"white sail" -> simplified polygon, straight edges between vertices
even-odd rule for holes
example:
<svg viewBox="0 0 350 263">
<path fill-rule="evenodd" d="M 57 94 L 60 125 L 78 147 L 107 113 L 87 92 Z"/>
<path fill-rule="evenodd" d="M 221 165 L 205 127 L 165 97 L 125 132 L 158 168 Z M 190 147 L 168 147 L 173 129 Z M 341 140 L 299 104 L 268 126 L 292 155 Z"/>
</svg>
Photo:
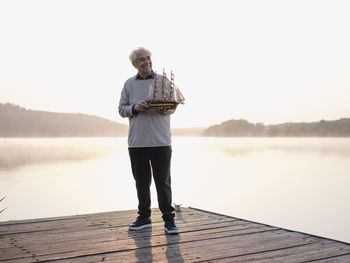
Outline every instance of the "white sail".
<svg viewBox="0 0 350 263">
<path fill-rule="evenodd" d="M 184 103 L 185 99 L 184 97 L 178 88 L 176 86 L 175 91 L 176 97 L 176 101 L 181 104 L 186 104 Z"/>
</svg>

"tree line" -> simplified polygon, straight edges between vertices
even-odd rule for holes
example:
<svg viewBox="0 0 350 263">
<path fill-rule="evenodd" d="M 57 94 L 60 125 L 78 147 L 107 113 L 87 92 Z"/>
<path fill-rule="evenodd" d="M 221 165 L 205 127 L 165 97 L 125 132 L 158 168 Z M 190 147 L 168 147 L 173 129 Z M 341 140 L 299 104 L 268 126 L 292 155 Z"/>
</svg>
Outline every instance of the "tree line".
<svg viewBox="0 0 350 263">
<path fill-rule="evenodd" d="M 28 110 L 16 105 L 8 103 L 0 103 L 0 137 L 96 137 L 119 136 L 127 136 L 127 125 L 121 124 L 96 116 L 77 113 L 59 113 L 43 111 Z"/>
<path fill-rule="evenodd" d="M 291 122 L 273 125 L 265 125 L 262 123 L 251 123 L 243 119 L 226 121 L 220 124 L 211 126 L 203 131 L 202 136 L 214 136 L 221 137 L 219 136 L 232 137 L 246 137 L 250 136 L 257 137 L 350 137 L 350 118 L 342 118 L 342 119 L 331 121 L 322 120 L 318 122 L 312 122 L 308 123 L 304 122 L 296 123 Z"/>
</svg>

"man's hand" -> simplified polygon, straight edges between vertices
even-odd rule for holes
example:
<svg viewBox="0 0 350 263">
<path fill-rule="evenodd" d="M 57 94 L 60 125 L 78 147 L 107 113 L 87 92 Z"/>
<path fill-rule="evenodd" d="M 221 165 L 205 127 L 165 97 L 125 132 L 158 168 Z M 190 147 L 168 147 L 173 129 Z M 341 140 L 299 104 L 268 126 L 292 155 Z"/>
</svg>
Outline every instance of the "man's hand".
<svg viewBox="0 0 350 263">
<path fill-rule="evenodd" d="M 138 112 L 145 112 L 145 111 L 149 110 L 149 107 L 146 101 L 141 101 L 135 105 L 134 109 Z"/>
</svg>

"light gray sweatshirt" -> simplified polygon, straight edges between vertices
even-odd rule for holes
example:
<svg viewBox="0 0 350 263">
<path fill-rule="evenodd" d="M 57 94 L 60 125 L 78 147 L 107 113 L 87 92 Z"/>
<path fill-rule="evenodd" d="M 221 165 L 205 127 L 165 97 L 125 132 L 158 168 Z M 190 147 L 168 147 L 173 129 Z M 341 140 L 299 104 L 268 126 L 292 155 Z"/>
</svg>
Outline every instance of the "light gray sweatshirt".
<svg viewBox="0 0 350 263">
<path fill-rule="evenodd" d="M 130 148 L 143 147 L 171 146 L 170 115 L 175 111 L 173 110 L 162 112 L 156 109 L 151 109 L 145 112 L 138 112 L 135 116 L 132 111 L 132 106 L 143 100 L 147 100 L 149 91 L 149 86 L 154 83 L 154 79 L 136 79 L 136 76 L 134 76 L 126 81 L 122 90 L 118 109 L 121 116 L 129 118 L 129 123 L 128 144 Z M 157 78 L 159 79 L 163 76 L 157 74 Z"/>
</svg>

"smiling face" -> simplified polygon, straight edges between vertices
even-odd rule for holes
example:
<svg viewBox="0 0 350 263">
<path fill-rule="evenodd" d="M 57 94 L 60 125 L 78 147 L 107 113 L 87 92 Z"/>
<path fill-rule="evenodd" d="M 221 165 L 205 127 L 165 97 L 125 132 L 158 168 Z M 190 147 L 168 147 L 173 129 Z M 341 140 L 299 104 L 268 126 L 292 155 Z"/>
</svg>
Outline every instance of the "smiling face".
<svg viewBox="0 0 350 263">
<path fill-rule="evenodd" d="M 138 71 L 139 75 L 143 78 L 144 78 L 151 74 L 152 70 L 152 63 L 150 55 L 150 53 L 145 50 L 139 50 L 136 54 L 137 58 L 132 64 Z"/>
</svg>

